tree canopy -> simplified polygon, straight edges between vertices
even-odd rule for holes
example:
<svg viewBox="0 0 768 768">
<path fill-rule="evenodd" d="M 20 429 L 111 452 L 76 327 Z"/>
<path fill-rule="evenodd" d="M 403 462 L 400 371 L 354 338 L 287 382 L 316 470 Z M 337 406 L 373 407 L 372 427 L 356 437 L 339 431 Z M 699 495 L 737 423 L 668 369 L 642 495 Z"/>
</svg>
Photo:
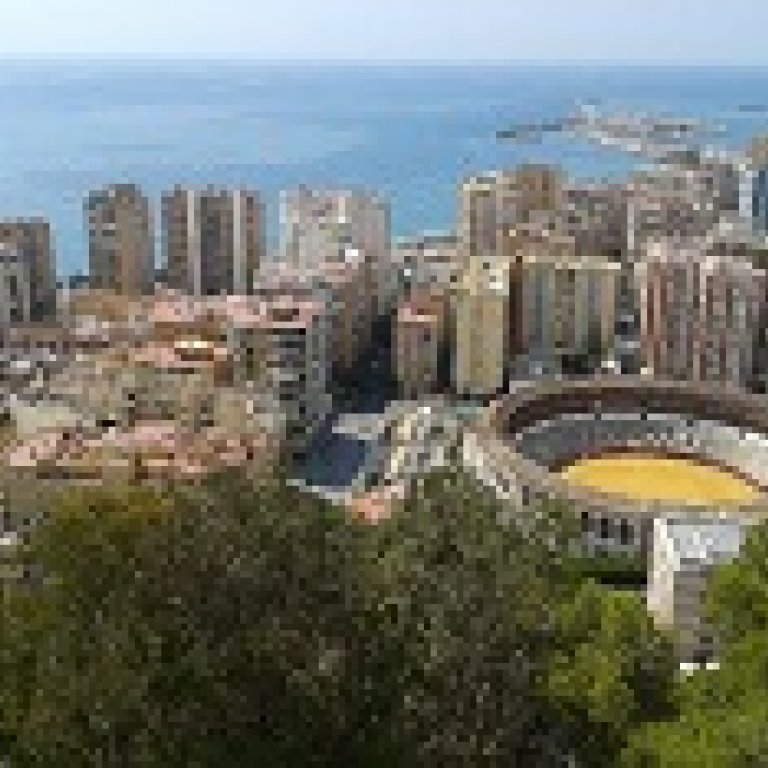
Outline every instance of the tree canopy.
<svg viewBox="0 0 768 768">
<path fill-rule="evenodd" d="M 610 765 L 624 746 L 629 731 L 669 708 L 672 653 L 667 639 L 652 628 L 639 597 L 614 594 L 584 578 L 574 561 L 568 511 L 551 504 L 509 511 L 492 494 L 461 473 L 445 471 L 418 483 L 389 519 L 373 525 L 351 520 L 345 511 L 300 492 L 279 478 L 248 481 L 229 474 L 196 489 L 162 493 L 146 488 L 69 490 L 20 550 L 31 578 L 6 588 L 0 630 L 0 730 L 14 766 L 190 766 L 257 765 L 293 766 Z"/>
</svg>

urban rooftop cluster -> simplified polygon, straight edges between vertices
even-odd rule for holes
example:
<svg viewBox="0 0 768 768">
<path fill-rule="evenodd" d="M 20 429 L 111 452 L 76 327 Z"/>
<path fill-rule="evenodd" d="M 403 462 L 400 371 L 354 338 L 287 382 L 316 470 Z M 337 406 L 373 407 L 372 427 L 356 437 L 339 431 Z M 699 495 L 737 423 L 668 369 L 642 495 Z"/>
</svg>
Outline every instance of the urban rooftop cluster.
<svg viewBox="0 0 768 768">
<path fill-rule="evenodd" d="M 576 380 L 600 375 L 699 384 L 729 392 L 763 393 L 768 385 L 768 154 L 758 142 L 746 153 L 669 156 L 621 181 L 581 183 L 550 166 L 530 164 L 473 176 L 460 183 L 456 228 L 392 241 L 388 203 L 366 191 L 295 189 L 281 197 L 281 239 L 277 254 L 266 255 L 263 203 L 256 191 L 230 188 L 174 189 L 161 197 L 162 268 L 156 269 L 153 205 L 136 184 L 120 183 L 89 193 L 84 207 L 89 247 L 87 280 L 57 282 L 53 236 L 48 222 L 36 219 L 0 221 L 0 322 L 2 394 L 7 421 L 2 468 L 8 537 L 32 523 L 43 487 L 116 478 L 158 481 L 191 479 L 228 466 L 301 468 L 307 460 L 334 461 L 318 440 L 342 412 L 392 400 L 443 404 L 460 432 L 462 407 L 483 406 L 514 391 L 518 382 Z M 424 471 L 434 459 L 431 436 L 451 433 L 445 424 L 422 429 L 400 414 L 379 444 L 378 469 L 350 499 L 354 512 L 376 520 L 408 475 Z M 408 446 L 418 444 L 421 454 L 408 457 Z M 617 544 L 626 549 L 625 528 Z"/>
</svg>

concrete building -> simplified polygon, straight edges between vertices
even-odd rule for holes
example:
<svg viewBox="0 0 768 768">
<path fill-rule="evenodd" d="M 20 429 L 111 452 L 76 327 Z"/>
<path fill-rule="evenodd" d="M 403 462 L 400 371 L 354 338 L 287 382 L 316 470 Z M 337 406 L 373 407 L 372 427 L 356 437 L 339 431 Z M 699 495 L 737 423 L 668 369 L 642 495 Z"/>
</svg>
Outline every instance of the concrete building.
<svg viewBox="0 0 768 768">
<path fill-rule="evenodd" d="M 563 189 L 562 231 L 575 239 L 577 249 L 582 252 L 589 252 L 611 257 L 617 261 L 622 261 L 626 256 L 629 241 L 628 220 L 629 194 L 625 184 L 599 183 L 568 183 Z"/>
<path fill-rule="evenodd" d="M 711 240 L 684 240 L 668 238 L 647 244 L 645 260 L 637 266 L 641 306 L 641 339 L 643 360 L 646 372 L 658 377 L 719 382 L 739 387 L 749 386 L 756 373 L 760 329 L 765 323 L 768 276 L 764 265 L 756 264 L 747 255 L 736 256 L 730 248 L 716 247 Z"/>
<path fill-rule="evenodd" d="M 617 302 L 621 264 L 607 256 L 594 253 L 580 254 L 574 238 L 545 232 L 539 237 L 527 237 L 521 247 L 519 258 L 521 279 L 520 288 L 520 345 L 530 359 L 548 372 L 588 372 L 591 367 L 613 358 Z"/>
<path fill-rule="evenodd" d="M 511 228 L 528 221 L 538 213 L 554 211 L 562 207 L 562 195 L 560 175 L 556 169 L 540 165 L 524 165 L 512 170 L 487 173 L 467 179 L 461 186 L 459 192 L 459 226 L 458 235 L 464 268 L 479 258 L 486 260 L 504 258 L 503 250 L 505 233 Z"/>
<path fill-rule="evenodd" d="M 697 175 L 675 165 L 634 173 L 628 184 L 628 255 L 635 261 L 640 261 L 647 242 L 666 237 L 704 237 L 717 223 L 723 210 L 714 194 L 712 185 Z M 732 208 L 733 199 L 727 207 Z"/>
<path fill-rule="evenodd" d="M 261 402 L 273 402 L 286 432 L 285 448 L 293 455 L 300 454 L 328 413 L 329 340 L 326 307 L 313 290 L 300 297 L 284 291 L 266 296 L 197 297 L 178 292 L 165 292 L 128 301 L 117 307 L 97 301 L 94 308 L 131 318 L 129 323 L 98 321 L 101 316 L 89 316 L 96 324 L 72 325 L 67 331 L 74 339 L 78 331 L 96 331 L 96 343 L 78 344 L 76 355 L 39 392 L 76 405 L 78 412 L 91 414 L 92 423 L 130 424 L 137 420 L 170 420 L 190 428 L 206 424 L 221 389 L 232 386 L 246 391 Z"/>
<path fill-rule="evenodd" d="M 16 249 L 26 270 L 30 288 L 30 316 L 33 321 L 42 321 L 55 317 L 56 309 L 56 275 L 50 224 L 43 219 L 33 218 L 0 221 L 0 243 L 10 246 Z"/>
<path fill-rule="evenodd" d="M 453 385 L 455 393 L 462 396 L 486 397 L 500 392 L 505 386 L 511 361 L 516 351 L 511 327 L 515 310 L 511 300 L 511 287 L 515 276 L 515 268 L 511 261 L 478 259 L 470 264 L 469 268 L 463 272 L 461 280 L 454 293 L 453 301 L 454 305 L 453 332 L 455 346 L 453 358 Z"/>
<path fill-rule="evenodd" d="M 752 141 L 746 151 L 747 165 L 747 177 L 746 186 L 748 198 L 746 204 L 748 217 L 751 219 L 755 233 L 764 236 L 768 235 L 768 137 L 764 136 L 756 138 Z"/>
<path fill-rule="evenodd" d="M 448 293 L 435 290 L 405 300 L 400 306 L 394 318 L 393 339 L 393 367 L 395 371 L 400 397 L 407 399 L 413 399 L 439 393 L 445 385 L 447 372 L 448 328 L 449 310 Z"/>
<path fill-rule="evenodd" d="M 393 258 L 398 275 L 398 295 L 408 297 L 415 295 L 425 290 L 433 290 L 446 291 L 457 285 L 460 278 L 462 263 L 460 256 L 459 239 L 455 232 L 424 232 L 414 237 L 400 238 L 396 243 L 393 253 Z"/>
<path fill-rule="evenodd" d="M 711 658 L 717 649 L 713 628 L 702 618 L 703 598 L 708 576 L 716 565 L 729 562 L 737 556 L 745 535 L 745 525 L 739 521 L 726 519 L 704 520 L 656 518 L 653 523 L 652 565 L 649 576 L 647 595 L 648 608 L 660 626 L 676 629 L 682 662 L 701 662 Z"/>
<path fill-rule="evenodd" d="M 263 257 L 263 216 L 261 203 L 256 193 L 238 189 L 233 190 L 208 187 L 200 190 L 177 187 L 163 196 L 162 211 L 163 233 L 168 287 L 197 296 L 250 294 L 255 273 Z"/>
<path fill-rule="evenodd" d="M 232 384 L 232 362 L 225 345 L 215 345 L 206 341 L 185 339 L 170 343 L 154 340 L 128 346 L 115 346 L 82 354 L 53 376 L 39 394 L 38 399 L 64 404 L 78 414 L 80 422 L 95 428 L 113 426 L 122 429 L 144 420 L 171 420 L 189 430 L 206 423 L 217 389 Z"/>
<path fill-rule="evenodd" d="M 312 300 L 322 302 L 325 308 L 325 316 L 329 365 L 328 376 L 333 381 L 342 381 L 354 373 L 356 365 L 367 350 L 371 340 L 374 308 L 370 295 L 366 292 L 367 276 L 365 266 L 361 259 L 351 259 L 346 262 L 331 262 L 319 264 L 312 268 L 301 269 L 281 262 L 265 266 L 260 272 L 254 287 L 254 296 L 264 300 L 270 300 L 276 297 L 291 297 L 295 300 Z"/>
<path fill-rule="evenodd" d="M 328 338 L 325 308 L 322 302 L 313 299 L 299 300 L 289 295 L 282 295 L 250 305 L 230 303 L 228 314 L 229 345 L 235 360 L 236 382 L 251 387 L 257 394 L 274 396 L 280 410 L 284 425 L 284 444 L 291 457 L 300 457 L 306 450 L 311 440 L 330 412 L 331 400 L 328 390 Z"/>
<path fill-rule="evenodd" d="M 302 453 L 329 411 L 331 403 L 328 394 L 328 339 L 325 305 L 310 293 L 296 295 L 284 290 L 255 296 L 235 296 L 199 298 L 170 292 L 150 304 L 146 320 L 151 341 L 129 352 L 135 364 L 142 363 L 145 373 L 153 375 L 153 388 L 158 391 L 181 391 L 163 386 L 165 381 L 190 381 L 192 369 L 206 375 L 208 391 L 215 391 L 228 382 L 262 400 L 275 402 L 284 431 L 284 447 L 291 456 Z M 186 385 L 185 391 L 194 397 L 195 388 Z M 195 406 L 191 411 L 201 413 L 201 407 Z"/>
<path fill-rule="evenodd" d="M 44 518 L 67 490 L 80 486 L 109 486 L 140 483 L 162 488 L 197 483 L 214 472 L 232 472 L 254 478 L 270 473 L 275 468 L 279 453 L 279 433 L 273 432 L 271 420 L 255 410 L 249 397 L 236 392 L 225 392 L 216 402 L 210 422 L 192 429 L 173 420 L 154 419 L 123 424 L 99 425 L 65 417 L 66 413 L 50 413 L 48 422 L 14 437 L 3 446 L 0 467 L 0 488 L 3 500 L 3 516 L 0 528 L 0 545 L 19 541 Z M 6 548 L 0 555 L 0 577 L 24 578 L 24 572 L 2 573 L 3 556 L 9 552 Z M 37 402 L 34 407 L 39 410 L 46 404 Z"/>
<path fill-rule="evenodd" d="M 31 292 L 32 288 L 29 277 L 29 270 L 19 250 L 13 246 L 0 243 L 0 326 L 7 328 L 13 324 L 29 322 L 31 318 L 32 304 Z"/>
<path fill-rule="evenodd" d="M 90 193 L 85 206 L 89 239 L 89 271 L 91 288 L 109 289 L 121 294 L 136 295 L 151 293 L 154 281 L 154 239 L 153 224 L 149 202 L 136 185 L 128 184 L 118 184 Z"/>
<path fill-rule="evenodd" d="M 378 197 L 361 191 L 341 190 L 313 190 L 301 187 L 282 194 L 280 212 L 282 231 L 280 257 L 282 261 L 298 269 L 314 269 L 324 263 L 341 263 L 361 261 L 365 266 L 368 296 L 374 296 L 375 315 L 386 315 L 390 309 L 395 288 L 395 278 L 391 255 L 390 212 L 388 204 Z"/>
</svg>

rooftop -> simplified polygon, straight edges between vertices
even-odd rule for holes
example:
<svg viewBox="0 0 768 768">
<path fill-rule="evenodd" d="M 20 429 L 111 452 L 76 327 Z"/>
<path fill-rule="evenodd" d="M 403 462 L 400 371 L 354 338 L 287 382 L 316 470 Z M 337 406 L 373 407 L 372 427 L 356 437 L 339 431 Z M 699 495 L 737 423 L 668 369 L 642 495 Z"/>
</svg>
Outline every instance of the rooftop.
<svg viewBox="0 0 768 768">
<path fill-rule="evenodd" d="M 5 467 L 11 471 L 33 470 L 40 476 L 90 477 L 97 478 L 116 469 L 143 476 L 166 475 L 188 477 L 204 475 L 216 468 L 241 465 L 261 455 L 266 455 L 266 438 L 228 433 L 222 429 L 212 427 L 193 433 L 184 430 L 171 421 L 145 421 L 131 428 L 111 428 L 97 433 L 76 429 L 53 429 L 12 443 L 5 452 Z"/>
</svg>

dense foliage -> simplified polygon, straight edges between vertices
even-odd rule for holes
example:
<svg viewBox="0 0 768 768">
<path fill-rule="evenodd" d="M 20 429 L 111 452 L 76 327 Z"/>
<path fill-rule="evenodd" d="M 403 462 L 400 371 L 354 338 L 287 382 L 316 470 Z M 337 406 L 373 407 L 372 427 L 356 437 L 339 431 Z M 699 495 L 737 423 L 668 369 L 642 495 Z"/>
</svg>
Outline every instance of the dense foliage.
<svg viewBox="0 0 768 768">
<path fill-rule="evenodd" d="M 14 766 L 499 766 L 614 765 L 630 733 L 647 721 L 667 717 L 673 702 L 673 655 L 669 640 L 654 630 L 639 596 L 613 593 L 585 578 L 573 555 L 573 533 L 566 510 L 539 506 L 514 512 L 512 521 L 494 498 L 463 475 L 445 473 L 422 481 L 392 517 L 374 526 L 352 520 L 344 511 L 313 499 L 272 478 L 253 483 L 226 476 L 198 490 L 163 495 L 145 488 L 71 491 L 25 545 L 20 556 L 32 568 L 30 581 L 6 588 L 0 630 L 0 730 Z"/>
</svg>

